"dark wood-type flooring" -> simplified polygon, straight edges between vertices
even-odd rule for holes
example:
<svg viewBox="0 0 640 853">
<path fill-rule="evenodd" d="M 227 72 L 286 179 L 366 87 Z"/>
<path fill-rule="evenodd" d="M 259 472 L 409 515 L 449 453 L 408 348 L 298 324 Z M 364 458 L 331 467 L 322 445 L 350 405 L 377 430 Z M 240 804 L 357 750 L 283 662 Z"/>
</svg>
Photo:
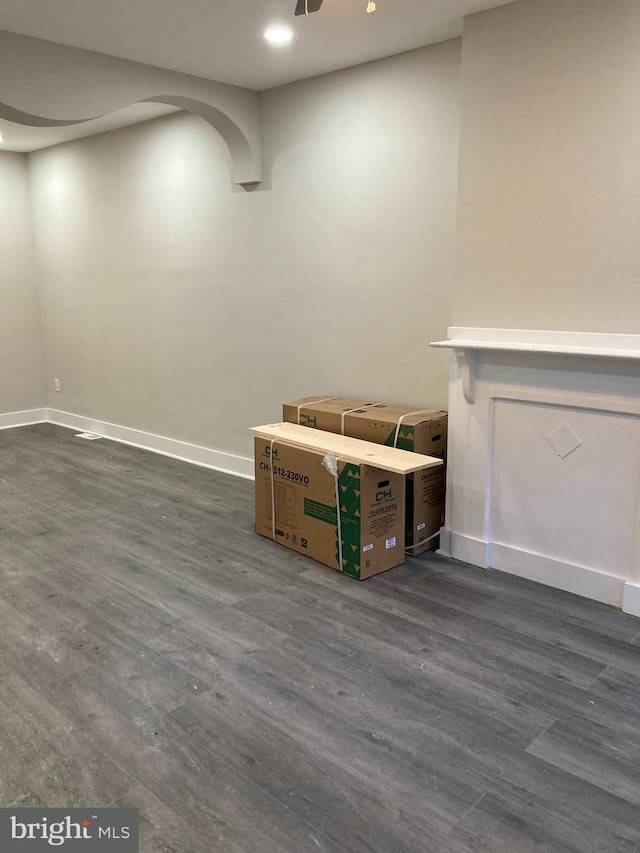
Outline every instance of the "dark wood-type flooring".
<svg viewBox="0 0 640 853">
<path fill-rule="evenodd" d="M 143 853 L 539 853 L 633 853 L 640 850 L 640 621 L 608 607 L 497 572 L 484 571 L 430 554 L 361 584 L 253 534 L 252 483 L 104 440 L 88 442 L 59 427 L 39 425 L 0 432 L 0 806 L 124 806 L 140 808 Z"/>
</svg>

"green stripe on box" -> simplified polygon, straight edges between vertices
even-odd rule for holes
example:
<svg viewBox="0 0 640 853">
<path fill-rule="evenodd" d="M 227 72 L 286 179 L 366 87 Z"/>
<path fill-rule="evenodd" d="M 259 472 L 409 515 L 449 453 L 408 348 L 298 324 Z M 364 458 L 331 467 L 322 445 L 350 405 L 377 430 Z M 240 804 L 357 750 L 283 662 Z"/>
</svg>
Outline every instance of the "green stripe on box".
<svg viewBox="0 0 640 853">
<path fill-rule="evenodd" d="M 397 448 L 413 452 L 415 447 L 414 426 L 401 424 L 396 445 Z M 385 441 L 385 446 L 394 446 L 396 427 L 394 427 Z"/>
<path fill-rule="evenodd" d="M 408 548 L 414 545 L 414 536 L 415 536 L 413 520 L 414 520 L 414 474 L 410 473 L 405 477 L 406 487 L 405 512 L 405 547 Z"/>
<path fill-rule="evenodd" d="M 351 463 L 345 463 L 338 480 L 340 504 L 342 539 L 342 551 L 343 565 L 338 568 L 357 579 L 360 579 L 361 523 L 361 488 L 360 465 Z M 336 529 L 336 562 L 339 563 L 339 548 Z"/>
</svg>

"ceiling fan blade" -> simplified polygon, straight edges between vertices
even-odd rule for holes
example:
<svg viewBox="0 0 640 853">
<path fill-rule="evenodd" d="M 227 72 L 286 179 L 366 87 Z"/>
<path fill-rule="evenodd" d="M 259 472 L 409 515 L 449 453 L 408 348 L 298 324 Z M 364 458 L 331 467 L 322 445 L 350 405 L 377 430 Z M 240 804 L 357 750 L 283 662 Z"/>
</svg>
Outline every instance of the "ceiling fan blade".
<svg viewBox="0 0 640 853">
<path fill-rule="evenodd" d="M 308 13 L 317 12 L 321 7 L 323 0 L 298 0 L 295 12 L 295 15 L 303 15 Z"/>
</svg>

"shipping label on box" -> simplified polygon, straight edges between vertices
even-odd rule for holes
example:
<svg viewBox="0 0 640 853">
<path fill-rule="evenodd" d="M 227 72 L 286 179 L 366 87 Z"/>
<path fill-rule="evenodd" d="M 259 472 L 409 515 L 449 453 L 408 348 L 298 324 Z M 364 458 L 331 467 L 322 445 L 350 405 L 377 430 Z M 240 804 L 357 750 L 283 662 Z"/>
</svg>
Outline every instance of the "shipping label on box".
<svg viewBox="0 0 640 853">
<path fill-rule="evenodd" d="M 326 453 L 283 442 L 255 437 L 255 472 L 256 532 L 358 579 L 363 579 L 402 563 L 404 558 L 405 483 L 402 475 L 342 459 Z"/>
</svg>

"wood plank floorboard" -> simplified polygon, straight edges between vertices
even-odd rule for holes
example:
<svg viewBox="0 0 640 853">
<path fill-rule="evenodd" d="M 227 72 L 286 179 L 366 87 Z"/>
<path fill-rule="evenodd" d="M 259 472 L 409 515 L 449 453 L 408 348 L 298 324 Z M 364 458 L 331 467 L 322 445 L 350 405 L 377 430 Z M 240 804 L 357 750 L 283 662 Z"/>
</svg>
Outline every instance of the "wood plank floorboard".
<svg viewBox="0 0 640 853">
<path fill-rule="evenodd" d="M 640 853 L 640 620 L 603 605 L 502 573 L 478 569 L 429 553 L 360 584 L 253 533 L 253 483 L 109 441 L 82 441 L 69 430 L 42 424 L 0 431 L 0 806 L 126 806 L 140 809 L 141 853 L 591 853 Z"/>
</svg>

